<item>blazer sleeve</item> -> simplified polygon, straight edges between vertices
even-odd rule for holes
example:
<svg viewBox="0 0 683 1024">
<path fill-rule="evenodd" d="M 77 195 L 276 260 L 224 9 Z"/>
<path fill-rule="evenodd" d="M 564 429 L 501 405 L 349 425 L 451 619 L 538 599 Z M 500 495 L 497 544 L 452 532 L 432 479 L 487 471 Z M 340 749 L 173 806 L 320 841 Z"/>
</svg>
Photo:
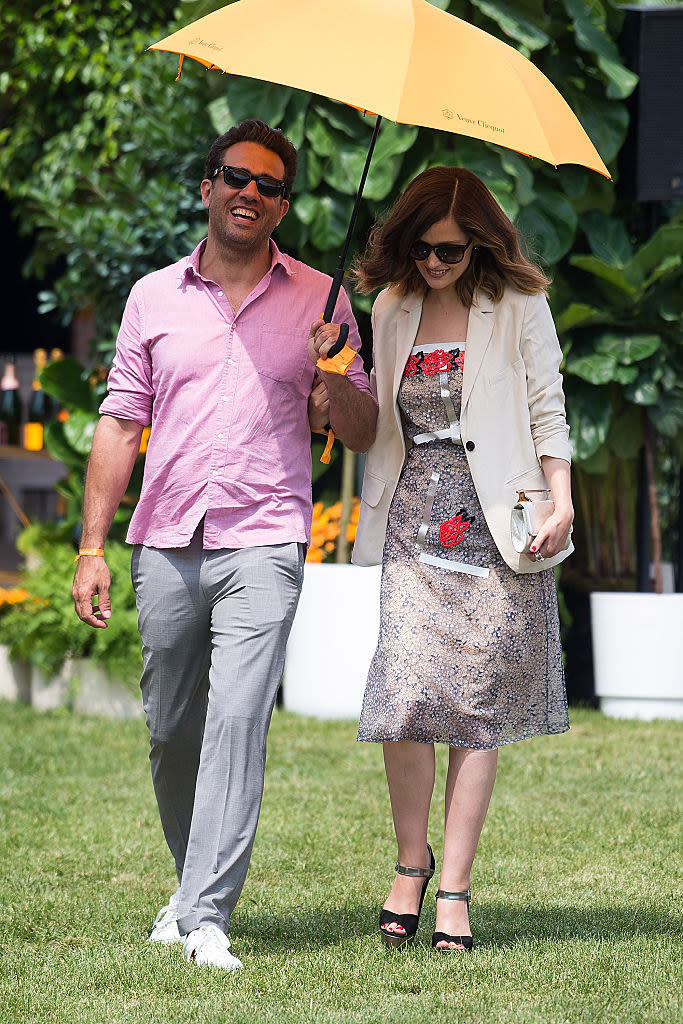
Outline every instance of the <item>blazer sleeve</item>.
<svg viewBox="0 0 683 1024">
<path fill-rule="evenodd" d="M 562 354 L 548 301 L 544 294 L 528 296 L 525 309 L 520 347 L 526 370 L 527 382 L 527 394 L 531 431 L 538 458 L 544 455 L 562 458 L 571 463 L 571 446 L 569 442 L 569 428 L 566 421 L 564 392 L 559 368 L 562 360 Z"/>
</svg>

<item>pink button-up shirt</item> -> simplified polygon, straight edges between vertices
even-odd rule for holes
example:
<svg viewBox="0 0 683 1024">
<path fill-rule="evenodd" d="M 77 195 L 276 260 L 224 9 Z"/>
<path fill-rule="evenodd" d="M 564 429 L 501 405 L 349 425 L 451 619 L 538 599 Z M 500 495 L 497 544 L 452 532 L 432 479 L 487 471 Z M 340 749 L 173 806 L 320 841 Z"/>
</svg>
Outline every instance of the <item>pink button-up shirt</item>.
<svg viewBox="0 0 683 1024">
<path fill-rule="evenodd" d="M 115 360 L 108 378 L 108 394 L 99 412 L 151 426 L 141 495 L 128 530 L 127 542 L 165 548 L 187 546 L 204 515 L 204 548 L 219 549 L 291 542 L 310 543 L 311 509 L 311 456 L 307 404 L 316 372 L 306 350 L 310 324 L 322 314 L 331 279 L 285 254 L 271 241 L 272 265 L 235 314 L 219 286 L 199 274 L 199 260 L 205 241 L 189 257 L 139 280 L 130 293 L 118 335 Z M 334 319 L 350 323 L 349 344 L 359 350 L 360 340 L 347 295 L 341 291 Z M 361 391 L 371 392 L 359 355 L 346 374 Z"/>
</svg>

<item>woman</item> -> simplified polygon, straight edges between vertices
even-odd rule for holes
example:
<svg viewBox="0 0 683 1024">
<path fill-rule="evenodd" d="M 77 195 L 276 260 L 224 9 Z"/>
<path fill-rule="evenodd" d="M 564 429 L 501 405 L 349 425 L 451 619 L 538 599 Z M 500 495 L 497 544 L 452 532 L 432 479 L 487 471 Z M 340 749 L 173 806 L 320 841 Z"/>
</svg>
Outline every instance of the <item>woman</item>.
<svg viewBox="0 0 683 1024">
<path fill-rule="evenodd" d="M 358 739 L 382 743 L 398 849 L 395 881 L 380 916 L 381 937 L 387 945 L 400 946 L 413 937 L 434 861 L 426 837 L 435 773 L 434 742 L 449 744 L 444 843 L 433 946 L 441 952 L 473 948 L 468 916 L 470 873 L 495 779 L 498 746 L 532 736 L 564 732 L 568 727 L 553 567 L 571 552 L 570 451 L 559 368 L 561 353 L 546 297 L 547 277 L 523 256 L 516 230 L 480 179 L 461 168 L 435 167 L 415 177 L 382 224 L 373 229 L 366 254 L 354 270 L 360 290 L 366 294 L 385 284 L 373 307 L 374 356 L 373 385 L 380 406 L 376 439 L 368 454 L 353 562 L 363 565 L 382 563 L 380 638 L 369 672 Z M 520 489 L 531 499 L 546 497 L 550 489 L 556 508 L 537 535 L 530 555 L 518 555 L 510 540 L 510 512 Z"/>
</svg>

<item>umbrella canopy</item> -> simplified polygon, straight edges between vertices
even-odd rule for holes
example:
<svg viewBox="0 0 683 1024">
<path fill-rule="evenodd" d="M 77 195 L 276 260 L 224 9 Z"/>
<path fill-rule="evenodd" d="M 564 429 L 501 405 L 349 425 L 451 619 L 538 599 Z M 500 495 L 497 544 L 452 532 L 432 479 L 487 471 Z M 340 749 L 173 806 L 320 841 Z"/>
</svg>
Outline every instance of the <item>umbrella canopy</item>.
<svg viewBox="0 0 683 1024">
<path fill-rule="evenodd" d="M 193 58 L 207 67 L 318 93 L 394 121 L 448 131 L 491 142 L 553 164 L 580 164 L 610 178 L 609 172 L 571 109 L 551 82 L 518 51 L 485 32 L 431 5 L 427 0 L 241 0 L 204 17 L 150 47 Z"/>
</svg>

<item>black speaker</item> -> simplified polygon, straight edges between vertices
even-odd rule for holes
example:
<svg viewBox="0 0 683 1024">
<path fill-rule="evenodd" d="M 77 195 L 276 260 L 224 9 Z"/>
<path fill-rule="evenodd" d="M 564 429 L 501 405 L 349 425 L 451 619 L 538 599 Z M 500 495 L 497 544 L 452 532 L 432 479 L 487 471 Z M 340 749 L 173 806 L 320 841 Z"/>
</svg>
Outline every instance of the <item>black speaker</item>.
<svg viewBox="0 0 683 1024">
<path fill-rule="evenodd" d="M 621 186 L 625 195 L 638 201 L 657 201 L 683 198 L 683 7 L 659 7 L 628 6 L 624 8 L 625 18 L 619 42 L 620 51 L 627 67 L 639 75 L 639 83 L 630 101 L 630 123 L 628 136 L 620 155 L 619 169 Z"/>
</svg>

